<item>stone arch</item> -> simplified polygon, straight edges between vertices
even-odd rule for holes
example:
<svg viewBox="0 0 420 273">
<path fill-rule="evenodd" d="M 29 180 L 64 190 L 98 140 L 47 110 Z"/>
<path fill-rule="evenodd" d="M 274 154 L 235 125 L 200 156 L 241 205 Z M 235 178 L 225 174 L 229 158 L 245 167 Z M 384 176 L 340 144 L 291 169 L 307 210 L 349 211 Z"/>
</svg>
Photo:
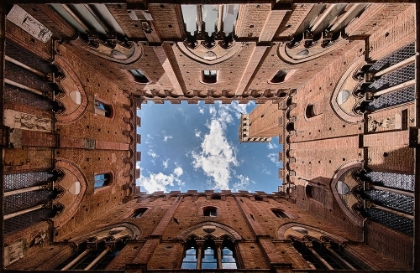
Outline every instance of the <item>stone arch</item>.
<svg viewBox="0 0 420 273">
<path fill-rule="evenodd" d="M 290 48 L 284 43 L 280 43 L 277 50 L 277 53 L 280 59 L 281 59 L 287 63 L 293 64 L 297 64 L 310 61 L 320 57 L 333 51 L 345 45 L 350 42 L 340 37 L 334 43 L 329 46 L 323 47 L 320 43 L 306 50 L 303 45 L 291 48 Z"/>
<path fill-rule="evenodd" d="M 210 235 L 216 238 L 228 237 L 233 241 L 238 241 L 242 240 L 242 236 L 240 234 L 230 227 L 219 223 L 210 221 L 206 221 L 192 226 L 186 229 L 177 236 L 178 240 L 185 242 L 192 236 L 194 236 L 198 238 L 202 238 L 206 237 Z"/>
<path fill-rule="evenodd" d="M 67 62 L 67 61 L 58 54 L 54 56 L 55 58 L 54 64 L 58 66 L 63 72 L 65 76 L 57 79 L 57 84 L 64 92 L 56 97 L 57 101 L 64 106 L 65 110 L 61 113 L 56 113 L 56 118 L 58 123 L 68 124 L 81 118 L 87 108 L 88 104 L 88 100 L 87 95 L 79 78 L 75 72 Z"/>
<path fill-rule="evenodd" d="M 64 173 L 63 177 L 59 180 L 59 186 L 66 191 L 62 195 L 57 197 L 55 203 L 60 204 L 64 207 L 62 212 L 53 219 L 55 228 L 58 229 L 63 225 L 69 221 L 77 211 L 81 202 L 85 195 L 87 187 L 87 181 L 84 175 L 80 169 L 72 162 L 61 158 L 57 158 L 57 160 L 54 167 Z M 79 182 L 78 186 L 73 183 Z"/>
<path fill-rule="evenodd" d="M 143 49 L 140 42 L 137 43 L 129 41 L 130 47 L 126 48 L 127 54 L 129 50 L 131 52 L 126 59 L 118 59 L 106 54 L 101 52 L 97 50 L 91 46 L 86 42 L 79 38 L 70 42 L 77 46 L 82 48 L 90 53 L 107 60 L 118 63 L 123 64 L 130 64 L 136 61 L 142 57 L 143 53 Z M 104 45 L 100 42 L 98 45 L 98 49 L 100 48 L 104 52 L 108 51 L 113 53 L 114 49 Z M 117 43 L 118 48 L 122 48 L 122 46 Z"/>
<path fill-rule="evenodd" d="M 132 223 L 124 222 L 119 222 L 121 223 L 117 223 L 110 225 L 104 226 L 89 233 L 78 236 L 70 241 L 78 245 L 82 243 L 88 239 L 92 237 L 98 236 L 98 234 L 102 234 L 110 231 L 113 229 L 122 228 L 126 228 L 129 236 L 131 240 L 139 239 L 141 237 L 142 233 L 141 229 L 137 226 Z"/>
<path fill-rule="evenodd" d="M 278 229 L 277 235 L 278 239 L 282 240 L 286 240 L 289 236 L 297 238 L 307 238 L 309 237 L 317 239 L 321 241 L 326 240 L 330 240 L 340 244 L 349 241 L 343 237 L 335 235 L 321 229 L 307 225 L 293 222 L 288 223 L 283 225 Z"/>
<path fill-rule="evenodd" d="M 334 176 L 331 181 L 330 187 L 334 197 L 337 203 L 342 210 L 351 222 L 360 227 L 364 226 L 363 225 L 363 218 L 362 218 L 355 213 L 354 213 L 352 209 L 346 206 L 346 205 L 341 199 L 339 194 L 337 190 L 337 184 L 342 178 L 343 175 L 350 171 L 359 169 L 363 168 L 363 163 L 361 162 L 350 162 L 348 163 L 343 165 L 337 170 L 336 171 Z"/>
<path fill-rule="evenodd" d="M 210 50 L 215 54 L 215 58 L 207 58 L 208 54 L 210 51 L 201 44 L 193 49 L 189 47 L 183 42 L 179 42 L 175 45 L 177 45 L 178 49 L 191 59 L 200 63 L 207 64 L 211 65 L 220 63 L 225 61 L 232 57 L 237 53 L 241 51 L 243 47 L 242 43 L 235 43 L 230 47 L 226 49 L 217 43 L 217 45 Z"/>
<path fill-rule="evenodd" d="M 341 119 L 349 123 L 355 123 L 359 122 L 363 120 L 363 115 L 358 114 L 353 111 L 354 107 L 360 99 L 357 98 L 354 94 L 355 89 L 359 86 L 359 82 L 355 79 L 354 75 L 360 68 L 365 63 L 364 56 L 359 57 L 361 58 L 356 59 L 342 75 L 339 80 L 335 87 L 330 99 L 330 103 L 331 107 L 336 115 Z M 350 92 L 349 97 L 345 103 L 346 104 L 352 104 L 349 110 L 343 110 L 348 108 L 346 105 L 340 106 L 338 99 L 339 93 L 345 91 Z"/>
</svg>

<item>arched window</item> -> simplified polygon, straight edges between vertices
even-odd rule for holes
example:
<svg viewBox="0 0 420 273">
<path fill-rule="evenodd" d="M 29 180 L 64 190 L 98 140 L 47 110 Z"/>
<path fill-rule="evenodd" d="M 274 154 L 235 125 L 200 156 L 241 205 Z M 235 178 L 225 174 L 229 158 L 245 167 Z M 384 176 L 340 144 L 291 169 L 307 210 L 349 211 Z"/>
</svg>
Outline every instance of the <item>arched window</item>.
<svg viewBox="0 0 420 273">
<path fill-rule="evenodd" d="M 204 240 L 197 240 L 196 238 L 192 238 L 187 241 L 184 256 L 181 267 L 181 269 L 237 269 L 237 264 L 235 254 L 235 250 L 234 246 L 232 242 L 226 238 L 219 240 L 211 238 L 207 238 Z"/>
<path fill-rule="evenodd" d="M 316 116 L 315 109 L 314 105 L 312 104 L 308 104 L 310 105 L 307 105 L 305 113 L 307 118 L 311 118 L 315 116 Z"/>
<path fill-rule="evenodd" d="M 195 240 L 193 239 L 189 239 L 191 240 L 188 240 L 186 245 L 185 248 L 185 252 L 183 260 L 181 267 L 181 269 L 196 269 L 197 267 L 197 245 Z"/>
<path fill-rule="evenodd" d="M 285 81 L 288 71 L 289 70 L 279 70 L 274 76 L 271 80 L 271 83 L 280 83 Z"/>
<path fill-rule="evenodd" d="M 68 270 L 104 270 L 123 248 L 130 237 L 126 232 L 124 228 L 117 228 L 109 231 L 109 236 L 102 238 L 98 238 L 94 237 L 79 245 L 78 250 L 70 257 L 56 268 L 63 271 Z"/>
<path fill-rule="evenodd" d="M 292 238 L 293 246 L 302 256 L 309 264 L 311 268 L 329 270 L 367 270 L 369 269 L 365 264 L 358 260 L 352 258 L 345 254 L 342 247 L 338 243 L 324 241 L 310 240 L 301 241 L 295 238 Z"/>
<path fill-rule="evenodd" d="M 217 252 L 215 244 L 213 240 L 209 239 L 205 241 L 203 251 L 203 255 L 201 261 L 201 269 L 217 269 L 218 267 L 217 265 L 218 261 Z"/>
<path fill-rule="evenodd" d="M 104 187 L 110 184 L 111 182 L 111 174 L 109 173 L 104 173 L 100 174 L 96 174 L 94 178 L 95 180 L 94 185 L 95 189 L 98 188 Z"/>
<path fill-rule="evenodd" d="M 272 212 L 277 216 L 275 217 L 282 218 L 289 218 L 284 212 L 283 210 L 279 209 L 272 209 Z"/>
<path fill-rule="evenodd" d="M 112 109 L 110 105 L 104 103 L 99 100 L 95 99 L 94 103 L 95 107 L 95 114 L 102 115 L 100 116 L 108 117 L 108 118 L 112 116 Z"/>
<path fill-rule="evenodd" d="M 210 206 L 208 207 L 203 208 L 203 214 L 204 216 L 215 217 L 217 216 L 217 208 L 215 207 Z"/>
</svg>

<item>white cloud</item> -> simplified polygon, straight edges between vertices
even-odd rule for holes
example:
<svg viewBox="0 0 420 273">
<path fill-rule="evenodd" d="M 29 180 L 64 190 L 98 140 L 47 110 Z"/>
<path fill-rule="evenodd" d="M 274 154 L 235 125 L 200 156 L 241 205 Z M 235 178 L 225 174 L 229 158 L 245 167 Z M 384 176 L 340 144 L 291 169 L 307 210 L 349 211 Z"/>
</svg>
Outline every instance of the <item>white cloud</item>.
<svg viewBox="0 0 420 273">
<path fill-rule="evenodd" d="M 229 189 L 229 184 L 231 167 L 238 165 L 234 149 L 230 143 L 228 142 L 224 133 L 222 122 L 213 119 L 208 127 L 210 130 L 209 134 L 205 134 L 202 144 L 200 153 L 192 152 L 193 164 L 194 169 L 202 169 L 206 175 L 213 178 L 214 186 L 215 189 Z"/>
<path fill-rule="evenodd" d="M 168 139 L 172 139 L 174 137 L 170 135 L 165 135 L 163 140 L 165 143 Z"/>
<path fill-rule="evenodd" d="M 163 164 L 164 169 L 168 168 L 168 166 L 169 158 L 165 159 L 167 160 L 162 161 L 162 166 Z"/>
<path fill-rule="evenodd" d="M 202 132 L 197 129 L 195 129 L 195 137 L 200 138 Z"/>
<path fill-rule="evenodd" d="M 266 156 L 271 160 L 269 161 L 271 161 L 275 164 L 276 164 L 277 167 L 281 167 L 282 165 L 282 163 L 278 161 L 278 154 L 274 153 L 272 153 Z"/>
<path fill-rule="evenodd" d="M 154 152 L 154 151 L 150 149 L 148 152 L 148 156 L 149 154 L 152 158 L 156 158 L 160 156 L 158 155 Z"/>
<path fill-rule="evenodd" d="M 216 189 L 229 189 L 229 183 L 231 179 L 233 170 L 232 167 L 240 165 L 237 159 L 235 147 L 227 140 L 226 135 L 227 125 L 233 123 L 235 118 L 240 118 L 241 113 L 247 113 L 246 107 L 251 104 L 238 104 L 237 100 L 228 105 L 222 104 L 219 100 L 214 104 L 209 107 L 209 111 L 211 119 L 206 125 L 209 129 L 209 133 L 204 135 L 203 140 L 200 146 L 199 152 L 196 151 L 190 152 L 193 159 L 193 166 L 196 170 L 201 169 L 208 177 L 212 178 L 211 184 L 210 186 Z M 237 185 L 246 185 L 246 177 L 237 177 L 240 181 L 234 184 Z M 195 134 L 196 137 L 201 137 L 201 132 L 196 129 Z"/>
<path fill-rule="evenodd" d="M 175 168 L 173 173 L 178 177 L 182 175 L 183 173 L 183 169 L 180 167 L 178 166 Z"/>
<path fill-rule="evenodd" d="M 140 165 L 141 161 L 136 161 L 136 169 L 140 169 Z"/>
<path fill-rule="evenodd" d="M 274 153 L 272 153 L 266 156 L 274 163 L 276 163 L 278 158 L 278 155 Z"/>
<path fill-rule="evenodd" d="M 157 191 L 163 191 L 167 192 L 167 188 L 170 186 L 172 187 L 176 185 L 179 186 L 183 186 L 185 183 L 179 178 L 183 173 L 183 169 L 180 167 L 176 167 L 173 172 L 169 174 L 165 174 L 161 172 L 157 173 L 152 173 L 147 176 L 142 176 L 135 182 L 139 185 L 149 193 Z"/>
<path fill-rule="evenodd" d="M 149 134 L 147 134 L 147 137 L 151 139 L 155 139 Z"/>
<path fill-rule="evenodd" d="M 250 183 L 255 184 L 255 182 L 248 177 L 241 174 L 239 175 L 238 175 L 235 177 L 239 180 L 233 184 L 233 190 L 237 192 L 237 191 L 242 190 L 246 190 Z"/>
<path fill-rule="evenodd" d="M 268 149 L 274 149 L 278 147 L 276 144 L 269 142 L 268 145 Z"/>
<path fill-rule="evenodd" d="M 204 108 L 199 107 L 199 112 L 200 114 L 204 114 Z"/>
<path fill-rule="evenodd" d="M 213 105 L 209 107 L 209 112 L 211 115 L 215 115 L 216 113 L 216 109 Z"/>
<path fill-rule="evenodd" d="M 271 175 L 271 172 L 269 170 L 264 167 L 261 172 L 262 173 L 263 173 L 267 175 Z"/>
</svg>

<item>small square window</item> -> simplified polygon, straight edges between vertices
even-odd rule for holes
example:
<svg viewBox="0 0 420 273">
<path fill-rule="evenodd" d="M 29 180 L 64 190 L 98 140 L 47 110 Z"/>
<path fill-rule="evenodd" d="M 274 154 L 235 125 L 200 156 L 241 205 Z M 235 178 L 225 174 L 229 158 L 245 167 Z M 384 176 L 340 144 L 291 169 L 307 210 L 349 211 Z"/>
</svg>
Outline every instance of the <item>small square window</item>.
<svg viewBox="0 0 420 273">
<path fill-rule="evenodd" d="M 216 217 L 217 215 L 217 208 L 215 207 L 207 207 L 203 209 L 203 215 L 205 216 Z"/>
<path fill-rule="evenodd" d="M 279 70 L 272 79 L 271 82 L 272 83 L 280 83 L 285 81 L 288 71 L 289 70 Z"/>
<path fill-rule="evenodd" d="M 202 81 L 205 83 L 211 84 L 212 83 L 216 83 L 217 81 L 217 70 L 203 70 L 202 75 Z"/>
<path fill-rule="evenodd" d="M 147 208 L 139 208 L 138 210 L 137 208 L 131 216 L 131 218 L 140 218 L 147 210 Z"/>
<path fill-rule="evenodd" d="M 100 101 L 96 99 L 94 101 L 95 109 L 95 113 L 102 116 L 107 117 L 111 117 L 112 115 L 112 110 L 111 106 Z"/>
<path fill-rule="evenodd" d="M 96 174 L 94 178 L 95 180 L 94 185 L 95 189 L 98 188 L 100 188 L 109 185 L 111 181 L 111 175 L 108 173 L 104 173 L 106 174 Z"/>
<path fill-rule="evenodd" d="M 284 212 L 283 210 L 277 209 L 273 209 L 272 211 L 276 216 L 278 218 L 289 218 Z"/>
</svg>

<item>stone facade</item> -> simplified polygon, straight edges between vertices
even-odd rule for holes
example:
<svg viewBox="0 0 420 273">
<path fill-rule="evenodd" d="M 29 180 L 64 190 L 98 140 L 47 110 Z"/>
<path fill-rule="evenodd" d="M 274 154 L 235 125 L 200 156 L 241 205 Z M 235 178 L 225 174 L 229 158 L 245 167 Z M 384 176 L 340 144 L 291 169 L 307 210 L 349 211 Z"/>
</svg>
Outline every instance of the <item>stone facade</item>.
<svg viewBox="0 0 420 273">
<path fill-rule="evenodd" d="M 9 2 L 0 4 L 0 73 L 2 82 L 1 111 L 2 178 L 3 268 L 12 272 L 24 270 L 72 270 L 81 269 L 129 272 L 161 272 L 186 268 L 225 267 L 270 272 L 358 270 L 419 272 L 419 238 L 417 157 L 418 137 L 417 74 L 416 3 L 325 4 L 262 0 L 258 3 L 232 1 L 212 7 L 199 1 L 171 1 L 164 3 L 145 1 L 81 5 L 65 1 L 60 4 L 46 4 L 21 1 L 15 7 Z M 135 129 L 141 123 L 135 112 L 144 103 L 182 102 L 194 104 L 200 101 L 229 103 L 234 100 L 244 103 L 253 100 L 260 105 L 248 116 L 250 137 L 268 138 L 279 135 L 284 150 L 278 154 L 285 168 L 278 171 L 283 184 L 274 194 L 224 191 L 199 193 L 195 191 L 145 194 L 134 184 L 141 171 L 135 167 L 142 155 L 134 149 L 141 140 Z M 212 20 L 204 11 L 219 14 Z"/>
</svg>

